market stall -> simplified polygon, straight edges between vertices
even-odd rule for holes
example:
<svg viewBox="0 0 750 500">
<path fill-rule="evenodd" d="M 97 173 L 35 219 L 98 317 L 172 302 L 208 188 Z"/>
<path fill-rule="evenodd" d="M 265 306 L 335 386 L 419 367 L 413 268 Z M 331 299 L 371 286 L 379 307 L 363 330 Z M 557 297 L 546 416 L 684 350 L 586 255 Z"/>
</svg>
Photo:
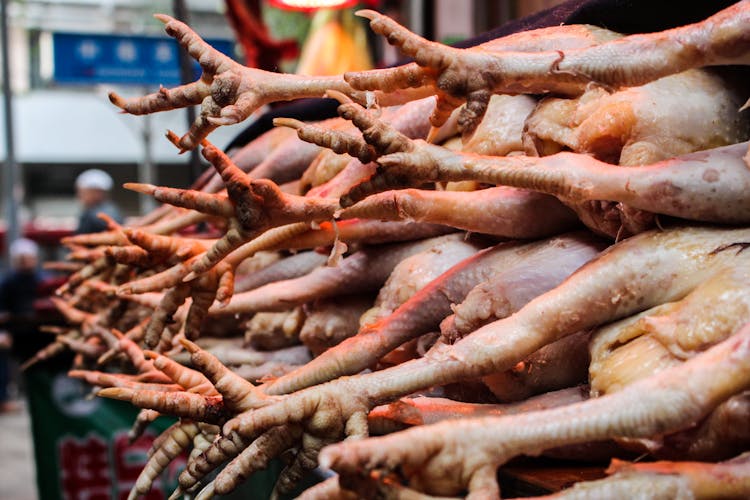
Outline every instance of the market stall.
<svg viewBox="0 0 750 500">
<path fill-rule="evenodd" d="M 183 22 L 158 14 L 167 32 L 200 61 L 203 74 L 196 82 L 129 99 L 110 93 L 112 103 L 129 114 L 142 115 L 200 104 L 202 110 L 189 130 L 167 134 L 177 153 L 197 149 L 214 168 L 189 190 L 136 183 L 124 185 L 164 204 L 136 223 L 65 240 L 79 248 L 81 267 L 60 290 L 59 306 L 80 333 L 75 339 L 57 339 L 78 352 L 71 376 L 100 388 L 98 395 L 138 406 L 135 434 L 162 414 L 178 420 L 157 437 L 130 496 L 147 495 L 160 474 L 187 453 L 186 465 L 177 478 L 177 494 L 196 493 L 198 498 L 229 494 L 277 457 L 286 461 L 273 491 L 288 494 L 316 466 L 333 476 L 303 493 L 309 498 L 349 498 L 415 494 L 490 498 L 536 484 L 535 494 L 575 485 L 563 495 L 590 489 L 595 498 L 627 498 L 648 487 L 648 498 L 687 492 L 699 497 L 750 495 L 748 392 L 750 386 L 749 199 L 747 66 L 750 61 L 750 3 L 746 0 L 705 10 L 693 20 L 655 33 L 627 35 L 599 26 L 570 24 L 516 30 L 472 48 L 455 48 L 425 40 L 378 11 L 360 11 L 372 30 L 415 61 L 398 67 L 325 76 L 281 74 L 246 67 L 215 50 Z M 246 135 L 247 144 L 226 153 L 209 142 L 215 128 L 240 122 L 269 102 L 325 97 L 335 100 L 338 117 L 294 118 L 276 110 L 275 128 Z M 576 471 L 560 481 L 561 458 Z M 574 1 L 557 14 L 586 10 Z"/>
</svg>

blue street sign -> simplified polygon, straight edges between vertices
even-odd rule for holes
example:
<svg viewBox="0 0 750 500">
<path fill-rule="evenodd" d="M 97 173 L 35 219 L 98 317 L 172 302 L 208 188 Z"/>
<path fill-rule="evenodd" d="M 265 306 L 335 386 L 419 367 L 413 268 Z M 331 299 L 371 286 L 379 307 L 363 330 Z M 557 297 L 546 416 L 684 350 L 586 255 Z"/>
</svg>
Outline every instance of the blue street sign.
<svg viewBox="0 0 750 500">
<path fill-rule="evenodd" d="M 66 33 L 53 33 L 54 67 L 53 78 L 57 83 L 72 84 L 95 84 L 100 83 L 174 86 L 180 83 L 178 44 L 174 39 L 168 37 Z M 231 56 L 233 52 L 233 42 L 229 40 L 205 40 L 216 49 Z M 195 61 L 195 79 L 201 74 L 200 66 Z"/>
</svg>

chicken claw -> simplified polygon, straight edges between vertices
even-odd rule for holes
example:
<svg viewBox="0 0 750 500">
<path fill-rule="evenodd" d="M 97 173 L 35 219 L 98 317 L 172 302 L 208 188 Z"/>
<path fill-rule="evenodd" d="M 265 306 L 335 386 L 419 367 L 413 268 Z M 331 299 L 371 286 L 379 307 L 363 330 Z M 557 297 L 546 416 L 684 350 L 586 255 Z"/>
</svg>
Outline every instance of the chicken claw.
<svg viewBox="0 0 750 500">
<path fill-rule="evenodd" d="M 179 139 L 179 146 L 184 151 L 193 149 L 218 126 L 239 123 L 260 107 L 271 102 L 307 97 L 321 97 L 329 88 L 350 94 L 354 94 L 341 77 L 313 77 L 294 75 L 283 75 L 243 66 L 210 46 L 185 24 L 167 15 L 159 14 L 154 16 L 164 23 L 166 32 L 177 40 L 201 66 L 203 73 L 197 81 L 170 89 L 162 87 L 157 92 L 141 97 L 126 99 L 113 92 L 109 94 L 110 101 L 127 113 L 141 115 L 201 104 L 201 111 L 188 132 Z"/>
<path fill-rule="evenodd" d="M 423 39 L 387 17 L 372 10 L 358 11 L 359 16 L 369 18 L 372 30 L 386 37 L 387 41 L 415 60 L 419 68 L 409 65 L 389 70 L 386 76 L 377 71 L 345 74 L 345 79 L 355 88 L 365 90 L 431 86 L 437 95 L 437 105 L 431 117 L 433 126 L 441 125 L 455 108 L 467 102 L 458 120 L 465 136 L 470 136 L 486 111 L 490 96 L 494 93 L 554 93 L 577 96 L 591 83 L 612 87 L 637 86 L 662 77 L 696 67 L 733 64 L 747 65 L 750 61 L 750 45 L 747 26 L 750 18 L 750 2 L 745 0 L 727 8 L 700 22 L 657 33 L 634 35 L 584 48 L 525 52 L 483 46 L 466 49 L 457 49 Z"/>
<path fill-rule="evenodd" d="M 680 365 L 634 383 L 617 393 L 553 409 L 508 416 L 465 419 L 428 426 L 421 426 L 383 437 L 337 444 L 324 449 L 320 456 L 320 464 L 344 474 L 359 474 L 374 469 L 394 470 L 398 467 L 411 486 L 428 493 L 455 494 L 468 487 L 470 497 L 499 496 L 495 478 L 496 468 L 518 454 L 535 454 L 554 446 L 586 442 L 613 436 L 650 436 L 686 428 L 702 418 L 725 399 L 747 388 L 750 384 L 750 325 L 746 325 L 735 335 Z M 655 413 L 652 408 L 665 407 L 669 410 Z M 720 365 L 722 369 L 720 376 L 714 368 Z"/>
<path fill-rule="evenodd" d="M 434 127 L 440 127 L 446 122 L 452 111 L 465 102 L 467 103 L 459 118 L 459 126 L 467 136 L 471 135 L 486 111 L 493 89 L 496 85 L 493 74 L 483 69 L 487 62 L 487 57 L 478 51 L 467 51 L 456 49 L 423 39 L 409 31 L 390 18 L 371 10 L 361 10 L 357 14 L 370 20 L 370 26 L 376 33 L 386 36 L 389 43 L 400 48 L 403 53 L 414 58 L 418 65 L 422 67 L 422 74 L 411 65 L 391 71 L 394 77 L 402 78 L 409 86 L 422 85 L 433 82 L 437 92 L 437 104 L 429 120 Z M 356 81 L 356 73 L 351 73 L 344 76 L 349 81 Z"/>
</svg>

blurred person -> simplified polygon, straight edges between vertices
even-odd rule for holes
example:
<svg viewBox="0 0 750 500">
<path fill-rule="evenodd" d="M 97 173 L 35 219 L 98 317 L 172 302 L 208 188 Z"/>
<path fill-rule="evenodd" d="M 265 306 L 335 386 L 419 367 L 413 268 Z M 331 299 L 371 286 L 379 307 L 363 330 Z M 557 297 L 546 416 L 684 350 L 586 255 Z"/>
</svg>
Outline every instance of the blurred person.
<svg viewBox="0 0 750 500">
<path fill-rule="evenodd" d="M 79 217 L 76 234 L 100 232 L 107 229 L 107 224 L 96 215 L 103 212 L 119 223 L 123 222 L 119 209 L 110 199 L 110 192 L 114 184 L 110 175 L 99 169 L 90 169 L 83 172 L 77 177 L 75 182 L 77 198 L 82 206 L 82 211 Z"/>
<path fill-rule="evenodd" d="M 36 243 L 28 239 L 22 238 L 16 240 L 10 245 L 9 252 L 11 268 L 0 281 L 0 347 L 0 414 L 18 409 L 18 404 L 11 400 L 9 392 L 11 377 L 10 355 L 12 347 L 15 354 L 26 349 L 24 346 L 36 344 L 34 337 L 37 333 L 37 322 L 34 305 L 43 276 L 38 267 L 39 259 L 39 249 Z"/>
</svg>

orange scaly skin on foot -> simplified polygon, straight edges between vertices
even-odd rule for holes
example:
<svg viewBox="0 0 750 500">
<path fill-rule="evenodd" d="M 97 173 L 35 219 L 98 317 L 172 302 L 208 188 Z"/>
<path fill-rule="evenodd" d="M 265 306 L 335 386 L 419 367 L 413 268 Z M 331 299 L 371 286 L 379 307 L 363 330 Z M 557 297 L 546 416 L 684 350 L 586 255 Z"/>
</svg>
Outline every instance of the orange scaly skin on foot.
<svg viewBox="0 0 750 500">
<path fill-rule="evenodd" d="M 346 74 L 345 78 L 354 88 L 394 90 L 412 87 L 427 87 L 438 96 L 438 103 L 431 119 L 434 126 L 440 126 L 455 108 L 466 102 L 466 107 L 458 121 L 464 133 L 470 135 L 482 118 L 492 93 L 559 93 L 565 95 L 581 94 L 589 83 L 595 83 L 611 88 L 635 86 L 692 68 L 716 65 L 750 65 L 750 2 L 744 0 L 700 22 L 657 33 L 629 36 L 609 41 L 604 37 L 598 42 L 592 39 L 589 47 L 561 45 L 557 48 L 540 46 L 538 52 L 523 52 L 523 46 L 535 48 L 533 39 L 520 44 L 520 48 L 502 46 L 502 39 L 470 49 L 457 49 L 422 39 L 382 14 L 367 9 L 358 14 L 369 19 L 371 28 L 416 61 L 416 64 L 386 70 Z M 533 31 L 520 35 L 534 35 Z"/>
<path fill-rule="evenodd" d="M 245 67 L 211 47 L 185 24 L 166 15 L 158 14 L 154 16 L 164 23 L 166 32 L 177 40 L 201 66 L 203 70 L 201 77 L 195 82 L 171 89 L 161 88 L 158 92 L 139 98 L 125 99 L 113 92 L 109 94 L 111 102 L 126 112 L 139 115 L 175 109 L 193 105 L 201 105 L 201 112 L 187 133 L 179 139 L 178 144 L 183 151 L 196 148 L 208 134 L 219 126 L 239 123 L 260 107 L 268 103 L 305 97 L 322 97 L 327 90 L 334 89 L 347 93 L 356 94 L 340 77 L 311 77 L 287 74 L 283 75 Z"/>
</svg>

